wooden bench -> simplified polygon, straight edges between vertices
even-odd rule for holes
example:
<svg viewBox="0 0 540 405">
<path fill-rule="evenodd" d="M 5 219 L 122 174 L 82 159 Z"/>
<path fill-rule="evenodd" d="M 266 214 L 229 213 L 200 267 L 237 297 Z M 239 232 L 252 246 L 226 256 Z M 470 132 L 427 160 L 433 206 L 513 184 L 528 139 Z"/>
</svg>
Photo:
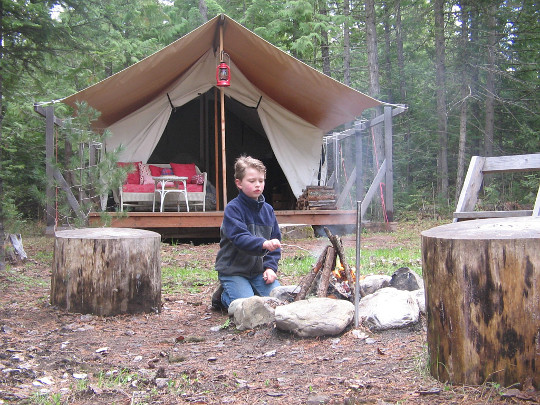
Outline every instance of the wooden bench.
<svg viewBox="0 0 540 405">
<path fill-rule="evenodd" d="M 478 194 L 483 183 L 484 175 L 488 173 L 507 172 L 540 171 L 540 153 L 536 154 L 532 154 L 492 157 L 472 156 L 468 170 L 454 214 L 454 223 L 460 220 L 490 218 L 497 218 L 527 216 L 540 217 L 540 188 L 539 186 L 535 204 L 533 210 L 495 211 L 474 211 L 478 198 Z"/>
</svg>

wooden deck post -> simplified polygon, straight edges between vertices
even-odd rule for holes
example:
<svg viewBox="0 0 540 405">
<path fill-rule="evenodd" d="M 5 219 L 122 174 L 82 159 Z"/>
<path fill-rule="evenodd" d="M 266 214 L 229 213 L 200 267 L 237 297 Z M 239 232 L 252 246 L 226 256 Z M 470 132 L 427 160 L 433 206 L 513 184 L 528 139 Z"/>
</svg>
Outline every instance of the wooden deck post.
<svg viewBox="0 0 540 405">
<path fill-rule="evenodd" d="M 55 229 L 56 221 L 55 194 L 53 166 L 54 160 L 54 105 L 49 105 L 45 108 L 46 130 L 46 176 L 47 180 L 46 185 L 46 234 L 53 234 Z"/>
<path fill-rule="evenodd" d="M 385 156 L 386 164 L 385 187 L 385 205 L 387 218 L 389 222 L 393 222 L 394 217 L 393 190 L 393 142 L 392 137 L 393 133 L 392 126 L 392 106 L 384 106 L 384 120 L 385 142 Z"/>
</svg>

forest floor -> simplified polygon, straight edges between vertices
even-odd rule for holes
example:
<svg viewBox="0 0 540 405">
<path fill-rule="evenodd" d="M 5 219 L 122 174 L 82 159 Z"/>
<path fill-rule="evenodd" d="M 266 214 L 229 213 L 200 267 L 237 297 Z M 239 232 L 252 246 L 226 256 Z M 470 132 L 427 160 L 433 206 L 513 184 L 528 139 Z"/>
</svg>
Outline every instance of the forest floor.
<svg viewBox="0 0 540 405">
<path fill-rule="evenodd" d="M 247 331 L 236 330 L 225 313 L 213 310 L 209 305 L 213 286 L 186 287 L 182 293 L 162 294 L 162 311 L 158 313 L 102 317 L 65 312 L 49 305 L 53 238 L 29 237 L 23 241 L 28 260 L 21 266 L 9 266 L 5 274 L 0 274 L 0 404 L 282 404 L 466 404 L 539 403 L 538 391 L 505 390 L 496 384 L 487 383 L 481 386 L 453 385 L 435 380 L 429 375 L 425 319 L 415 327 L 376 333 L 363 329 L 372 339 L 357 339 L 352 328 L 337 336 L 313 339 L 299 338 L 269 326 Z M 219 244 L 162 244 L 161 262 L 195 261 L 211 271 Z M 394 233 L 369 233 L 361 238 L 366 249 L 412 243 L 420 249 L 420 233 L 414 231 L 410 241 L 398 240 Z M 295 245 L 315 252 L 329 243 L 318 238 L 294 240 Z M 344 245 L 355 246 L 354 236 L 344 236 Z M 283 284 L 294 284 L 300 280 L 281 280 Z"/>
</svg>

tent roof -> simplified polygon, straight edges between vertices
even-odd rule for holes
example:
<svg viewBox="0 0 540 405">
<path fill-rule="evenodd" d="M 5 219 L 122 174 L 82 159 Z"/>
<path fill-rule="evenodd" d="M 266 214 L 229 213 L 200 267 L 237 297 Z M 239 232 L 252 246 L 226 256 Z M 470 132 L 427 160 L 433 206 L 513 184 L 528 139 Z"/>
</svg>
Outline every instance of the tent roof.
<svg viewBox="0 0 540 405">
<path fill-rule="evenodd" d="M 296 59 L 264 40 L 225 15 L 219 15 L 193 31 L 152 55 L 104 80 L 62 100 L 65 103 L 74 107 L 77 101 L 84 101 L 102 113 L 96 126 L 107 127 L 137 110 L 165 91 L 211 48 L 219 50 L 219 25 L 223 23 L 223 44 L 224 49 L 236 66 L 261 92 L 291 112 L 323 131 L 328 131 L 344 123 L 355 119 L 364 110 L 381 104 L 381 102 L 363 94 L 331 78 Z M 234 72 L 231 68 L 231 87 L 234 86 Z"/>
</svg>

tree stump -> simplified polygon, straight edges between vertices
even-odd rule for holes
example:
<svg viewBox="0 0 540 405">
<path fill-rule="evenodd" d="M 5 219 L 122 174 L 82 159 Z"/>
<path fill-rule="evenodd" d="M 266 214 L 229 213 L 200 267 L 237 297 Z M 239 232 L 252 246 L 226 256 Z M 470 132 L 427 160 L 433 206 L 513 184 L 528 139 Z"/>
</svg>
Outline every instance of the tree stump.
<svg viewBox="0 0 540 405">
<path fill-rule="evenodd" d="M 150 231 L 125 228 L 86 228 L 56 232 L 51 285 L 51 304 L 71 312 L 88 313 L 105 316 L 127 313 L 160 312 L 161 303 L 160 234 Z"/>
<path fill-rule="evenodd" d="M 540 219 L 522 217 L 516 218 L 478 220 L 461 222 L 441 226 L 422 232 L 423 272 L 425 283 L 428 330 L 427 335 L 431 374 L 441 381 L 449 381 L 454 383 L 479 385 L 491 380 L 505 387 L 518 383 L 532 382 L 536 389 L 540 388 Z"/>
</svg>

